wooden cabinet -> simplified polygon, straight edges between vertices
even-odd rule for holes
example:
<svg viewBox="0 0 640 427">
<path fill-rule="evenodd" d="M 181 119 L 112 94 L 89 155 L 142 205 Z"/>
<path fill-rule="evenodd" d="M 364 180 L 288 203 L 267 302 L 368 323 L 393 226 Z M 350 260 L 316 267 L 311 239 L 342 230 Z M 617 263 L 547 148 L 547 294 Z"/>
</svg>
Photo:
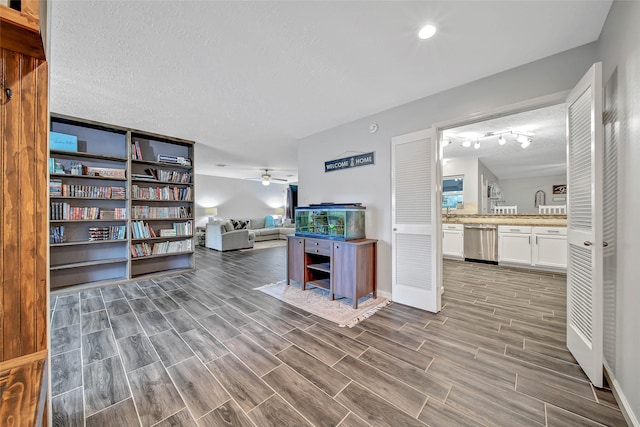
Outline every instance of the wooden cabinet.
<svg viewBox="0 0 640 427">
<path fill-rule="evenodd" d="M 48 302 L 47 239 L 47 173 L 48 65 L 44 58 L 44 51 L 39 29 L 40 17 L 39 12 L 40 2 L 22 0 L 20 12 L 0 5 L 0 174 L 0 270 L 0 396 L 0 426 L 19 426 L 46 425 L 45 406 L 47 389 L 46 372 L 49 341 L 47 332 L 49 315 Z"/>
<path fill-rule="evenodd" d="M 531 226 L 498 226 L 498 233 L 499 242 L 498 249 L 498 259 L 499 263 L 531 265 L 532 256 L 531 251 Z"/>
<path fill-rule="evenodd" d="M 442 242 L 442 253 L 444 258 L 460 259 L 464 259 L 464 226 L 461 224 L 442 224 L 442 233 L 443 237 Z"/>
<path fill-rule="evenodd" d="M 352 299 L 354 308 L 357 308 L 358 299 L 371 293 L 376 297 L 376 258 L 377 241 L 372 239 L 364 239 L 342 242 L 322 239 L 288 236 L 288 254 L 287 285 L 293 280 L 301 284 L 303 291 L 309 286 L 324 288 L 328 290 L 332 299 L 338 296 Z"/>
<path fill-rule="evenodd" d="M 305 283 L 305 271 L 304 256 L 305 252 L 304 247 L 304 238 L 288 235 L 288 257 L 287 280 L 287 285 L 292 280 L 302 284 Z"/>
<path fill-rule="evenodd" d="M 532 234 L 533 244 L 532 261 L 532 265 L 542 267 L 547 267 L 567 269 L 567 242 L 566 227 L 533 227 Z"/>
<path fill-rule="evenodd" d="M 367 240 L 363 241 L 347 242 L 333 242 L 333 253 L 331 267 L 331 277 L 332 281 L 331 292 L 331 298 L 334 299 L 336 295 L 351 298 L 354 302 L 354 308 L 357 308 L 358 298 L 373 292 L 374 299 L 376 295 L 376 241 Z"/>
</svg>

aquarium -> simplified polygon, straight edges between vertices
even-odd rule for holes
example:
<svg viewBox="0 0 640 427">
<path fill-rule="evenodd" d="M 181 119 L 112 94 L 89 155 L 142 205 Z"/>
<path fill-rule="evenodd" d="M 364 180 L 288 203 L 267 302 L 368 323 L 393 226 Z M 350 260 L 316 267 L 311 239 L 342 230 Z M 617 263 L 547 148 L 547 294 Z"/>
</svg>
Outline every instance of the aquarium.
<svg viewBox="0 0 640 427">
<path fill-rule="evenodd" d="M 345 241 L 365 238 L 365 207 L 358 204 L 321 204 L 302 207 L 295 208 L 295 234 L 299 236 L 314 237 Z"/>
</svg>

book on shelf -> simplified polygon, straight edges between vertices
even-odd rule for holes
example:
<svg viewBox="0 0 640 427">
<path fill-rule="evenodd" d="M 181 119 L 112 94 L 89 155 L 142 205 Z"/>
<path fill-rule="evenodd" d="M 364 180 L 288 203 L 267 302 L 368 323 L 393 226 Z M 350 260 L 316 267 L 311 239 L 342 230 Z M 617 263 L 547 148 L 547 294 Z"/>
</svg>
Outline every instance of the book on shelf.
<svg viewBox="0 0 640 427">
<path fill-rule="evenodd" d="M 177 233 L 175 229 L 161 229 L 159 231 L 160 233 L 160 237 L 173 237 L 177 236 Z"/>
<path fill-rule="evenodd" d="M 134 184 L 131 191 L 133 199 L 152 200 L 183 201 L 191 201 L 193 189 L 190 187 L 181 188 L 177 187 L 142 187 Z"/>
<path fill-rule="evenodd" d="M 133 221 L 131 224 L 131 230 L 133 238 L 137 239 L 150 238 L 157 237 L 152 227 L 142 221 Z"/>
<path fill-rule="evenodd" d="M 156 219 L 191 218 L 191 206 L 163 207 L 153 207 L 146 205 L 137 205 L 132 207 L 132 219 Z"/>
<path fill-rule="evenodd" d="M 143 160 L 143 158 L 141 152 L 140 145 L 139 141 L 135 140 L 132 144 L 131 151 L 131 156 L 133 160 Z"/>
<path fill-rule="evenodd" d="M 50 228 L 50 243 L 53 244 L 57 244 L 64 243 L 66 239 L 65 234 L 64 236 L 65 227 L 63 226 L 53 226 L 51 227 Z"/>
<path fill-rule="evenodd" d="M 130 247 L 131 253 L 133 258 L 137 258 L 155 255 L 160 255 L 193 251 L 193 239 L 185 239 L 187 240 L 159 242 L 151 244 L 146 242 L 131 244 Z"/>
<path fill-rule="evenodd" d="M 106 226 L 104 227 L 89 227 L 88 232 L 88 240 L 91 241 L 120 240 L 126 239 L 126 226 Z"/>
</svg>

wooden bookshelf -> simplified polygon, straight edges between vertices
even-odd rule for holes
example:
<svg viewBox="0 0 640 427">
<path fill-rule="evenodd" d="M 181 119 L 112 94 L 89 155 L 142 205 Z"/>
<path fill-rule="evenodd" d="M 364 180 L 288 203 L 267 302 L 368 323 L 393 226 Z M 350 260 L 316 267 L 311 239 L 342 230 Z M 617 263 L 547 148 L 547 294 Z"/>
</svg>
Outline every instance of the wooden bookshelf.
<svg viewBox="0 0 640 427">
<path fill-rule="evenodd" d="M 132 226 L 137 220 L 149 224 L 155 230 L 185 227 L 174 223 L 189 223 L 193 229 L 194 196 L 193 191 L 193 165 L 174 164 L 156 161 L 158 154 L 179 157 L 193 161 L 193 142 L 71 117 L 52 114 L 51 119 L 51 131 L 77 137 L 77 151 L 54 149 L 48 154 L 58 162 L 51 163 L 50 180 L 61 180 L 62 184 L 54 182 L 50 185 L 65 186 L 64 197 L 59 194 L 60 190 L 49 197 L 50 203 L 66 203 L 73 207 L 97 208 L 103 210 L 126 209 L 125 219 L 49 219 L 51 231 L 56 227 L 56 243 L 49 243 L 51 288 L 129 280 L 142 275 L 151 277 L 169 272 L 188 271 L 195 269 L 194 250 L 143 257 L 132 257 L 131 245 L 147 243 L 151 247 L 166 241 L 191 240 L 193 249 L 193 233 L 188 235 L 144 238 L 132 233 Z M 132 198 L 133 185 L 142 188 L 172 187 L 190 188 L 191 200 L 163 200 Z M 155 208 L 171 208 L 178 209 L 175 213 L 188 213 L 189 218 L 133 218 L 133 211 L 136 206 L 149 206 Z M 123 177 L 67 174 L 74 164 L 77 170 L 86 167 L 101 169 L 118 169 L 123 171 Z M 146 175 L 149 169 L 165 173 L 172 178 L 188 179 L 188 183 L 152 179 L 134 179 L 133 174 Z M 107 227 L 125 226 L 125 239 L 89 240 L 89 235 L 110 236 Z M 112 186 L 124 189 L 125 198 L 121 198 L 122 190 L 117 191 L 118 197 L 96 197 L 70 196 L 68 190 L 74 186 L 73 194 L 112 194 Z M 61 164 L 66 173 L 59 173 Z M 62 228 L 65 238 L 59 239 Z M 101 188 L 107 186 L 108 192 Z M 173 213 L 170 209 L 163 212 Z"/>
</svg>

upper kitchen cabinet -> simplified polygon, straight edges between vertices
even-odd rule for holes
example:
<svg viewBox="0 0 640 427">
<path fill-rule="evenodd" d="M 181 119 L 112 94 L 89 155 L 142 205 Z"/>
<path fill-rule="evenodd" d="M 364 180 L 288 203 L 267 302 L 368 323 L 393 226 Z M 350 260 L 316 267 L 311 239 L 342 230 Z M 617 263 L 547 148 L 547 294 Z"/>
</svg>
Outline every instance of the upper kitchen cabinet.
<svg viewBox="0 0 640 427">
<path fill-rule="evenodd" d="M 46 2 L 38 0 L 24 0 L 14 1 L 0 0 L 0 48 L 24 54 L 37 59 L 45 59 L 45 42 L 44 38 L 46 33 Z"/>
</svg>

